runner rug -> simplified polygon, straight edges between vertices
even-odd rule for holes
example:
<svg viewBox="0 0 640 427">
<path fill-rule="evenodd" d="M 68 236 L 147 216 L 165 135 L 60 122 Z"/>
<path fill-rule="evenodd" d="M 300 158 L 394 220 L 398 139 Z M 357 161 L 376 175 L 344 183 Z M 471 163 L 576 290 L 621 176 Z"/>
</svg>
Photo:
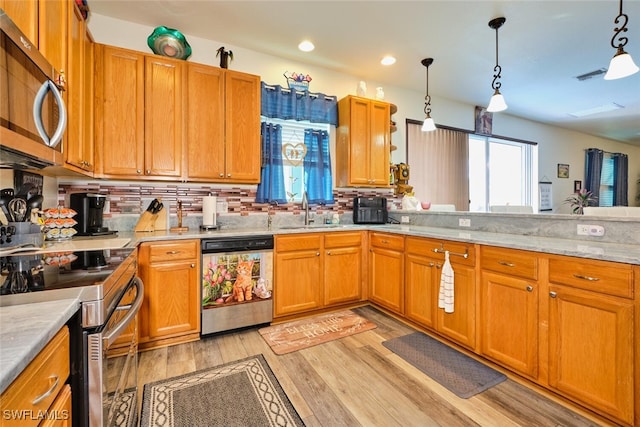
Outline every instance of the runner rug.
<svg viewBox="0 0 640 427">
<path fill-rule="evenodd" d="M 141 421 L 140 427 L 156 426 L 179 427 L 203 427 L 222 426 L 226 427 L 255 426 L 304 426 L 303 422 L 283 390 L 263 356 L 259 354 L 254 356 L 212 368 L 144 385 Z"/>
<path fill-rule="evenodd" d="M 355 334 L 376 328 L 375 324 L 349 310 L 330 313 L 277 325 L 262 328 L 258 331 L 275 353 L 280 355 L 306 348 Z"/>
<path fill-rule="evenodd" d="M 383 342 L 383 345 L 458 396 L 466 399 L 506 380 L 505 375 L 450 347 L 422 333 L 417 332 Z"/>
</svg>

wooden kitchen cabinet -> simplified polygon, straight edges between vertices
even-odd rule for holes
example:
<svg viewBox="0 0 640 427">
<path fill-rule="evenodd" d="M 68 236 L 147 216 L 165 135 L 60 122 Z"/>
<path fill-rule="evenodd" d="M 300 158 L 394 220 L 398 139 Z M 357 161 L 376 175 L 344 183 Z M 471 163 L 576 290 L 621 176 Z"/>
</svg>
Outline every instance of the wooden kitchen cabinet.
<svg viewBox="0 0 640 427">
<path fill-rule="evenodd" d="M 370 284 L 369 299 L 375 303 L 396 313 L 400 314 L 404 314 L 404 237 L 392 234 L 376 232 L 370 232 L 370 239 L 369 258 Z"/>
<path fill-rule="evenodd" d="M 476 306 L 475 249 L 472 245 L 462 243 L 414 237 L 406 237 L 405 270 L 405 316 L 409 319 L 471 349 L 475 349 L 476 339 L 476 322 L 475 310 Z M 450 252 L 450 260 L 454 273 L 454 313 L 445 313 L 443 309 L 438 308 L 440 281 L 445 249 Z"/>
<path fill-rule="evenodd" d="M 247 183 L 258 183 L 260 179 L 261 155 L 260 130 L 260 80 L 259 76 L 193 63 L 187 63 L 186 104 L 186 179 L 192 181 Z"/>
<path fill-rule="evenodd" d="M 28 39 L 32 43 L 37 47 L 39 30 L 38 25 L 38 10 L 39 2 L 36 0 L 0 0 L 0 6 L 16 25 L 24 34 Z"/>
<path fill-rule="evenodd" d="M 144 299 L 138 315 L 139 327 L 140 349 L 147 349 L 163 345 L 199 339 L 201 311 L 200 286 L 200 240 L 174 240 L 148 243 L 142 243 L 139 248 L 138 261 L 138 273 L 144 284 Z"/>
<path fill-rule="evenodd" d="M 101 177 L 130 178 L 180 179 L 182 175 L 183 123 L 183 73 L 184 61 L 153 55 L 149 55 L 126 49 L 97 44 L 95 57 L 96 77 L 95 89 L 96 103 L 95 107 L 96 175 Z"/>
<path fill-rule="evenodd" d="M 390 103 L 353 96 L 348 96 L 338 101 L 339 125 L 337 130 L 336 153 L 336 185 L 348 187 L 389 187 L 390 129 Z"/>
<path fill-rule="evenodd" d="M 340 232 L 328 234 L 324 237 L 324 305 L 329 306 L 344 303 L 361 301 L 362 296 L 363 274 L 362 268 L 363 247 L 362 249 L 363 236 L 361 232 Z"/>
<path fill-rule="evenodd" d="M 634 402 L 638 403 L 638 397 L 634 392 L 634 318 L 637 304 L 634 300 L 634 283 L 632 265 L 596 260 L 586 260 L 553 255 L 549 260 L 549 294 L 547 299 L 549 306 L 549 386 L 562 394 L 629 425 L 634 425 Z"/>
<path fill-rule="evenodd" d="M 481 278 L 480 307 L 480 353 L 507 367 L 534 380 L 538 377 L 538 362 L 539 340 L 538 328 L 539 320 L 539 309 L 538 258 L 536 254 L 524 251 L 487 246 L 483 246 L 480 251 Z"/>
</svg>

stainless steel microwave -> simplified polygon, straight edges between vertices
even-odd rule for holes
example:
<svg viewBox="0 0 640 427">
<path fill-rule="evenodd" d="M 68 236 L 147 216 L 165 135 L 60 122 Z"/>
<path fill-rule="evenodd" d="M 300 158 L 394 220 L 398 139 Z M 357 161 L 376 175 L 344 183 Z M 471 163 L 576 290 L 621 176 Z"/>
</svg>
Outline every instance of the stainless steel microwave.
<svg viewBox="0 0 640 427">
<path fill-rule="evenodd" d="M 62 77 L 11 20 L 4 10 L 0 9 L 0 93 L 4 94 L 0 98 L 0 166 L 4 168 L 34 168 L 39 169 L 49 166 L 62 164 L 62 146 L 61 142 L 67 121 L 66 111 L 61 91 L 64 82 Z"/>
</svg>

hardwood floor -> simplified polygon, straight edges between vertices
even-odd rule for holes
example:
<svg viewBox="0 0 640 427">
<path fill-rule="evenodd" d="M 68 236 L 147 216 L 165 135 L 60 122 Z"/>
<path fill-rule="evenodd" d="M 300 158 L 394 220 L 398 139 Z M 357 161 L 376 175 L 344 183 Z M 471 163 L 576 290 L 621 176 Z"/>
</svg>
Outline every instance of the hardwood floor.
<svg viewBox="0 0 640 427">
<path fill-rule="evenodd" d="M 367 306 L 353 310 L 377 324 L 376 329 L 281 356 L 274 354 L 255 328 L 206 338 L 199 341 L 140 353 L 138 378 L 140 402 L 144 384 L 222 364 L 260 353 L 264 355 L 283 388 L 307 426 L 403 426 L 586 426 L 609 425 L 586 417 L 511 379 L 468 399 L 461 399 L 384 347 L 382 341 L 413 332 L 412 328 L 371 307 Z"/>
</svg>

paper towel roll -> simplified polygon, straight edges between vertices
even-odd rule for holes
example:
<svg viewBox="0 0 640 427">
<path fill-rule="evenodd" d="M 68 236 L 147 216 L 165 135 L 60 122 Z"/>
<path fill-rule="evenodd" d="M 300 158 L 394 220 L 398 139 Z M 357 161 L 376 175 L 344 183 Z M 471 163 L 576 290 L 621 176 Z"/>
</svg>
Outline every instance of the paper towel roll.
<svg viewBox="0 0 640 427">
<path fill-rule="evenodd" d="M 203 199 L 203 225 L 208 226 L 216 226 L 216 210 L 217 198 L 214 196 L 204 196 Z"/>
</svg>

